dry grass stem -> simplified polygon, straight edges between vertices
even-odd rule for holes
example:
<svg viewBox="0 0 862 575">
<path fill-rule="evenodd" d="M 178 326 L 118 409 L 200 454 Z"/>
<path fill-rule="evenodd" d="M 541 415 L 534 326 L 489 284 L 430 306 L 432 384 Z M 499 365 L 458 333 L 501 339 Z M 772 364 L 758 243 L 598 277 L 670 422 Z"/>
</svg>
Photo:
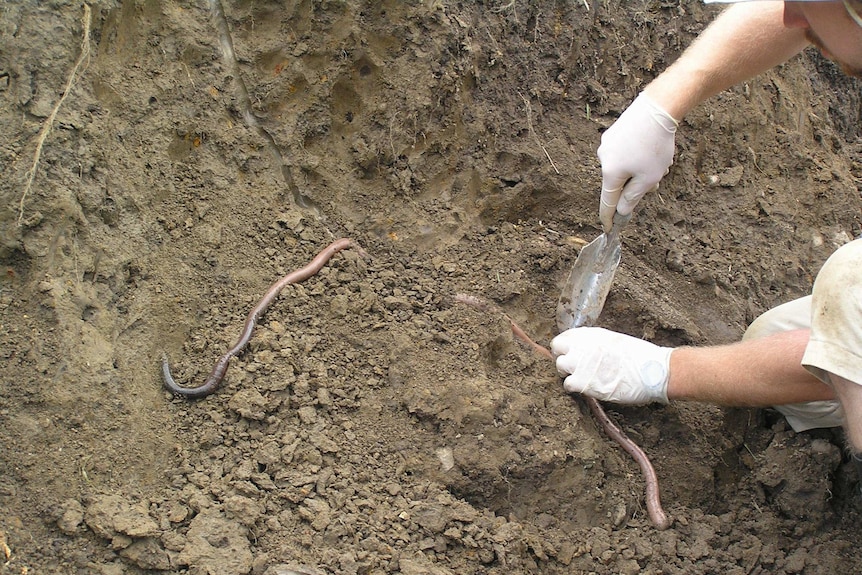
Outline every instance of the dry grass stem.
<svg viewBox="0 0 862 575">
<path fill-rule="evenodd" d="M 561 174 L 550 155 L 538 136 L 533 126 L 531 117 L 532 115 L 532 110 L 530 101 L 525 97 L 523 95 L 519 94 L 524 102 L 526 110 L 526 118 L 529 132 L 532 134 L 537 143 L 544 153 L 550 164 L 556 173 Z"/>
</svg>

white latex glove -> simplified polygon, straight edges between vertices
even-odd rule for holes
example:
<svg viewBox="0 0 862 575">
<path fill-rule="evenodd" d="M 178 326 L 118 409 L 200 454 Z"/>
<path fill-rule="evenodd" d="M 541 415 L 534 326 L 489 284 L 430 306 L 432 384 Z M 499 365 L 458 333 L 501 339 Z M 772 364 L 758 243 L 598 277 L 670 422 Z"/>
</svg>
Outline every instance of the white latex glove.
<svg viewBox="0 0 862 575">
<path fill-rule="evenodd" d="M 580 393 L 599 400 L 638 405 L 653 402 L 668 403 L 667 392 L 670 355 L 674 348 L 661 347 L 646 341 L 623 334 L 596 327 L 580 327 L 564 331 L 552 340 L 551 347 L 559 373 L 565 377 L 564 388 L 571 393 Z"/>
<path fill-rule="evenodd" d="M 673 162 L 675 144 L 674 140 L 678 122 L 666 112 L 648 96 L 642 92 L 602 136 L 597 153 L 602 168 L 602 188 L 600 204 L 600 219 L 605 232 L 610 232 L 615 211 L 625 216 L 630 214 L 640 200 L 647 192 L 655 189 Z"/>
</svg>

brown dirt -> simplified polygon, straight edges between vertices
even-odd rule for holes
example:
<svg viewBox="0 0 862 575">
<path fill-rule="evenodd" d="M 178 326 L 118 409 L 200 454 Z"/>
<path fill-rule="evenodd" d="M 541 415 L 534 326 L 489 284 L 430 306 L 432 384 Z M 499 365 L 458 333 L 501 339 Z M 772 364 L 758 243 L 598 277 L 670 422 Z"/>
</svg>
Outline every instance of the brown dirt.
<svg viewBox="0 0 862 575">
<path fill-rule="evenodd" d="M 610 409 L 611 416 L 652 456 L 674 526 L 659 533 L 646 520 L 640 472 L 632 460 L 601 433 L 580 400 L 564 394 L 553 366 L 513 339 L 505 319 L 452 302 L 458 292 L 481 295 L 500 306 L 544 345 L 554 335 L 554 303 L 579 245 L 597 234 L 598 137 L 645 83 L 677 56 L 716 11 L 692 2 L 484 2 L 236 1 L 223 8 L 238 62 L 223 57 L 219 28 L 206 3 L 94 2 L 86 56 L 45 140 L 31 190 L 21 201 L 39 137 L 82 50 L 82 4 L 8 1 L 0 5 L 0 121 L 3 128 L 0 227 L 0 349 L 4 358 L 0 410 L 0 532 L 8 555 L 2 573 L 388 574 L 635 573 L 850 573 L 862 570 L 856 479 L 842 454 L 840 430 L 794 434 L 772 410 L 731 410 L 692 404 Z M 667 345 L 733 342 L 757 313 L 807 292 L 821 263 L 839 245 L 860 233 L 859 88 L 813 52 L 702 105 L 681 126 L 676 165 L 625 233 L 623 262 L 601 324 Z M 180 382 L 199 383 L 238 335 L 248 311 L 276 278 L 303 265 L 335 237 L 352 236 L 368 254 L 339 253 L 316 277 L 282 292 L 216 394 L 195 403 L 170 396 L 160 382 L 159 359 L 167 352 Z"/>
</svg>

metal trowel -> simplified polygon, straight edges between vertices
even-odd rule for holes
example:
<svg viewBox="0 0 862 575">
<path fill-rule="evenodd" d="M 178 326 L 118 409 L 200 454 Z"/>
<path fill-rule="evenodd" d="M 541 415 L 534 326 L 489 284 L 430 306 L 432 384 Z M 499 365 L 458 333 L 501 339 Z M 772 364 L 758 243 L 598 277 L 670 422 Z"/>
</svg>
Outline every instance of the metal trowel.
<svg viewBox="0 0 862 575">
<path fill-rule="evenodd" d="M 603 233 L 584 247 L 579 253 L 561 293 L 556 312 L 557 326 L 560 332 L 571 328 L 594 325 L 601 312 L 611 286 L 615 272 L 620 262 L 621 252 L 620 232 L 631 219 L 632 214 L 624 215 L 615 213 L 611 230 L 607 233 Z"/>
</svg>

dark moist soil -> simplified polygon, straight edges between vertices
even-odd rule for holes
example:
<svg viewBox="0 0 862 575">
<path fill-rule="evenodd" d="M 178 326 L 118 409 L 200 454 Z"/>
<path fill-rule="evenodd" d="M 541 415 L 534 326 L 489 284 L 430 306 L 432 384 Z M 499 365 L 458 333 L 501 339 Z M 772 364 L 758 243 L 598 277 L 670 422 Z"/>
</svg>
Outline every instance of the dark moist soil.
<svg viewBox="0 0 862 575">
<path fill-rule="evenodd" d="M 666 67 L 717 12 L 696 2 L 225 1 L 222 21 L 208 2 L 94 1 L 88 27 L 80 2 L 8 1 L 0 5 L 0 163 L 0 355 L 0 560 L 2 573 L 400 574 L 830 574 L 862 571 L 858 482 L 844 455 L 840 429 L 794 434 L 775 412 L 686 404 L 608 409 L 612 418 L 653 458 L 672 528 L 658 532 L 645 515 L 643 478 L 635 462 L 603 434 L 580 399 L 565 394 L 553 365 L 514 338 L 503 315 L 455 303 L 456 293 L 479 295 L 501 308 L 544 346 L 553 337 L 555 300 L 581 245 L 597 235 L 599 168 L 595 155 L 601 133 L 653 76 Z M 860 234 L 860 88 L 814 52 L 716 97 L 686 117 L 679 132 L 676 164 L 624 234 L 623 261 L 600 324 L 665 345 L 714 344 L 737 340 L 752 319 L 772 306 L 807 293 L 822 262 L 837 246 Z M 162 387 L 159 362 L 166 353 L 181 384 L 201 384 L 218 358 L 237 340 L 247 314 L 275 279 L 304 265 L 337 237 L 351 237 L 365 251 L 343 250 L 307 282 L 287 287 L 264 315 L 247 349 L 232 361 L 219 391 L 199 402 L 175 398 Z"/>
</svg>

